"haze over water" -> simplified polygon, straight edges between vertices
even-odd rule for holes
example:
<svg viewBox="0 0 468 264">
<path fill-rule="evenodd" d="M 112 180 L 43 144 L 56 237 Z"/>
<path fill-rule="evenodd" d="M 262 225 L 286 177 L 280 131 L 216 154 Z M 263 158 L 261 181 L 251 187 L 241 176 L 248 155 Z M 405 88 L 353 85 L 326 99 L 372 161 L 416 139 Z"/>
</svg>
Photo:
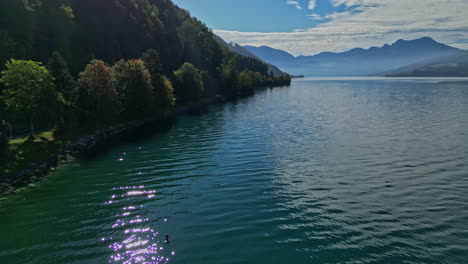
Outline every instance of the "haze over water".
<svg viewBox="0 0 468 264">
<path fill-rule="evenodd" d="M 116 146 L 92 159 L 74 161 L 61 166 L 43 181 L 0 200 L 0 263 L 283 263 L 465 263 L 468 258 L 468 84 L 429 79 L 354 79 L 295 80 L 291 87 L 261 90 L 251 97 L 223 105 L 213 106 L 200 115 L 189 115 L 178 118 L 171 128 L 152 136 Z M 170 243 L 163 242 L 167 233 L 170 237 Z"/>
</svg>

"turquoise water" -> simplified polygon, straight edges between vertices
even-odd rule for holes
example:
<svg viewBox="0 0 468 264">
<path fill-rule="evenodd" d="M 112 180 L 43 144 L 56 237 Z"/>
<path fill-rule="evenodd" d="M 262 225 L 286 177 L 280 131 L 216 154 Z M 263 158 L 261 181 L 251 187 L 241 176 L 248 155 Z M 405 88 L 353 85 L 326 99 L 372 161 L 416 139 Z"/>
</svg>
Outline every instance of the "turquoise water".
<svg viewBox="0 0 468 264">
<path fill-rule="evenodd" d="M 213 106 L 200 115 L 187 115 L 179 118 L 168 128 L 149 137 L 131 140 L 100 153 L 95 157 L 70 162 L 58 168 L 43 180 L 0 200 L 0 263 L 228 263 L 468 263 L 468 84 L 447 82 L 439 83 L 440 79 L 331 79 L 309 80 L 294 80 L 291 87 L 261 90 L 254 96 L 223 105 Z M 170 243 L 164 242 L 167 233 Z"/>
</svg>

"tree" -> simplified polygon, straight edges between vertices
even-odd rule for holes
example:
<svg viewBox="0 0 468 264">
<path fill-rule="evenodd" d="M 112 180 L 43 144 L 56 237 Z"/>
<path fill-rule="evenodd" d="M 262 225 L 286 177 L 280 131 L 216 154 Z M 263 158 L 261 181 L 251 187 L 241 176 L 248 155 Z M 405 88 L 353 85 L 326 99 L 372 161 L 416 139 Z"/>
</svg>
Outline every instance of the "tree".
<svg viewBox="0 0 468 264">
<path fill-rule="evenodd" d="M 160 82 L 158 86 L 157 92 L 158 92 L 157 96 L 161 109 L 166 109 L 171 107 L 175 105 L 175 101 L 176 101 L 174 94 L 174 90 L 173 86 L 171 82 L 166 76 L 162 75 L 160 78 Z"/>
<path fill-rule="evenodd" d="M 58 115 L 59 101 L 53 82 L 53 78 L 47 69 L 38 62 L 19 60 L 11 60 L 6 63 L 6 70 L 2 72 L 2 76 L 0 80 L 6 88 L 4 92 L 3 99 L 7 109 L 13 113 L 18 117 L 26 118 L 29 122 L 31 135 L 34 135 L 34 122 L 38 119 L 42 121 L 51 121 Z"/>
<path fill-rule="evenodd" d="M 157 51 L 151 49 L 142 54 L 142 59 L 144 62 L 150 73 L 157 105 L 159 110 L 163 110 L 172 107 L 175 103 L 174 90 L 172 84 L 168 78 L 162 74 L 162 67 L 159 54 Z"/>
<path fill-rule="evenodd" d="M 0 127 L 0 158 L 4 152 L 5 148 L 6 150 L 7 144 L 7 139 L 4 132 L 4 128 L 1 124 Z"/>
<path fill-rule="evenodd" d="M 144 53 L 143 54 L 141 58 L 144 62 L 154 81 L 155 80 L 156 80 L 158 76 L 162 76 L 162 67 L 159 54 L 156 50 L 152 49 L 151 49 L 149 50 L 148 50 Z"/>
<path fill-rule="evenodd" d="M 234 59 L 231 59 L 227 64 L 223 64 L 221 67 L 221 74 L 223 81 L 223 87 L 221 91 L 221 94 L 227 97 L 237 97 L 239 93 L 240 86 L 239 77 L 239 73 L 236 67 L 236 63 Z"/>
<path fill-rule="evenodd" d="M 200 100 L 203 94 L 204 88 L 201 75 L 199 70 L 190 63 L 184 63 L 178 70 L 174 71 L 172 84 L 174 85 L 174 91 L 177 98 L 183 103 L 196 102 Z"/>
<path fill-rule="evenodd" d="M 14 46 L 15 48 L 15 43 L 11 38 L 8 33 L 9 32 L 0 31 L 0 64 L 1 64 L 0 68 L 3 67 L 3 66 L 8 59 L 15 55 L 15 51 Z"/>
<path fill-rule="evenodd" d="M 57 91 L 62 94 L 64 99 L 68 102 L 73 102 L 76 92 L 74 89 L 74 80 L 72 76 L 69 71 L 68 65 L 62 56 L 57 52 L 53 52 L 46 65 L 47 68 L 54 78 L 54 83 Z"/>
<path fill-rule="evenodd" d="M 79 74 L 79 78 L 77 82 L 78 93 L 77 104 L 82 113 L 82 117 L 87 123 L 90 119 L 100 123 L 106 123 L 108 124 L 115 120 L 121 110 L 121 106 L 118 97 L 118 95 L 112 84 L 111 70 L 102 60 L 92 60 L 86 67 L 84 71 Z"/>
<path fill-rule="evenodd" d="M 245 70 L 241 72 L 239 76 L 240 88 L 240 93 L 243 95 L 248 95 L 253 93 L 254 91 L 255 86 L 257 85 L 256 80 L 256 76 L 254 72 L 246 70 Z"/>
<path fill-rule="evenodd" d="M 63 125 L 73 119 L 75 115 L 75 110 L 74 103 L 76 99 L 77 93 L 75 86 L 75 81 L 69 71 L 68 65 L 63 57 L 57 52 L 53 52 L 46 65 L 47 68 L 54 78 L 54 84 L 59 95 L 59 99 L 61 102 L 60 106 L 62 107 L 61 112 L 62 112 L 61 123 L 59 124 Z"/>
<path fill-rule="evenodd" d="M 142 60 L 131 60 L 127 61 L 121 60 L 112 67 L 112 80 L 114 87 L 117 91 L 121 102 L 124 115 L 129 118 L 141 117 L 153 112 L 155 107 L 154 100 L 154 96 L 150 73 Z"/>
</svg>

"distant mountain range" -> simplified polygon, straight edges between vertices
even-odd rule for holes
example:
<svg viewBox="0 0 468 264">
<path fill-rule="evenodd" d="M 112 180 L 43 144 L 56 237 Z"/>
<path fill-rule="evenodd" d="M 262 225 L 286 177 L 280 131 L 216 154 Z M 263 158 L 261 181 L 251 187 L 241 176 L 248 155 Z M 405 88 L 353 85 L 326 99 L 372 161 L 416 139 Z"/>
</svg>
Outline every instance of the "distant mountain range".
<svg viewBox="0 0 468 264">
<path fill-rule="evenodd" d="M 217 42 L 223 45 L 232 51 L 244 56 L 254 58 L 259 60 L 267 64 L 269 72 L 273 72 L 274 77 L 275 76 L 281 76 L 285 74 L 286 74 L 275 66 L 267 62 L 248 50 L 244 47 L 238 44 L 234 43 L 228 43 L 225 41 L 220 37 L 216 35 L 215 34 L 215 38 Z"/>
<path fill-rule="evenodd" d="M 464 51 L 458 53 L 433 59 L 432 59 L 402 67 L 389 71 L 383 73 L 377 74 L 377 76 L 398 77 L 468 77 L 468 51 Z"/>
<path fill-rule="evenodd" d="M 269 63 L 277 66 L 281 69 L 295 75 L 316 76 L 366 76 L 395 69 L 404 66 L 445 56 L 454 55 L 462 50 L 437 42 L 428 36 L 414 40 L 399 40 L 390 45 L 386 44 L 381 47 L 372 47 L 368 49 L 356 48 L 342 53 L 324 52 L 311 56 L 300 56 L 296 57 L 284 51 L 265 46 L 261 47 L 244 46 L 247 50 L 263 60 Z"/>
</svg>

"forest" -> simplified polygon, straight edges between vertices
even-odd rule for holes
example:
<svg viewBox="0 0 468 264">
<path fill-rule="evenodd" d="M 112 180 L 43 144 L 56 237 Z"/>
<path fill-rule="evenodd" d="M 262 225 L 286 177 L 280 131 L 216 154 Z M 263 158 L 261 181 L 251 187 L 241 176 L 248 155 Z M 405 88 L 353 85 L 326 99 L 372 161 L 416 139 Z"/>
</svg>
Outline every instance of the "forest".
<svg viewBox="0 0 468 264">
<path fill-rule="evenodd" d="M 1 0 L 0 6 L 0 117 L 2 124 L 0 131 L 0 149 L 8 149 L 9 129 L 24 128 L 31 135 L 35 135 L 37 129 L 45 129 L 54 127 L 55 131 L 86 127 L 95 129 L 122 122 L 155 116 L 180 106 L 194 104 L 203 99 L 216 97 L 231 98 L 252 94 L 257 87 L 290 85 L 291 79 L 289 75 L 275 77 L 263 62 L 230 51 L 215 40 L 214 35 L 204 24 L 168 0 Z"/>
</svg>

